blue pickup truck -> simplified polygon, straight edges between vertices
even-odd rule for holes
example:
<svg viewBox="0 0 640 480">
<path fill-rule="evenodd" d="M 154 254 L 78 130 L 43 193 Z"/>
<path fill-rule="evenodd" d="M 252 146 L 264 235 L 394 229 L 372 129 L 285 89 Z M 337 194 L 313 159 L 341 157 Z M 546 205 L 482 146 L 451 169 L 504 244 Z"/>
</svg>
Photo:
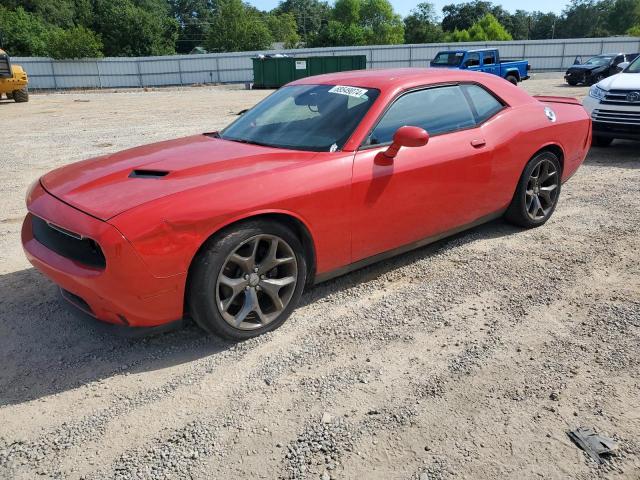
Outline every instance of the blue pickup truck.
<svg viewBox="0 0 640 480">
<path fill-rule="evenodd" d="M 527 60 L 501 60 L 498 49 L 478 49 L 476 50 L 462 50 L 442 51 L 437 54 L 435 58 L 431 61 L 430 66 L 437 68 L 448 68 L 465 69 L 484 72 L 499 75 L 514 84 L 529 78 L 529 74 L 530 66 Z"/>
</svg>

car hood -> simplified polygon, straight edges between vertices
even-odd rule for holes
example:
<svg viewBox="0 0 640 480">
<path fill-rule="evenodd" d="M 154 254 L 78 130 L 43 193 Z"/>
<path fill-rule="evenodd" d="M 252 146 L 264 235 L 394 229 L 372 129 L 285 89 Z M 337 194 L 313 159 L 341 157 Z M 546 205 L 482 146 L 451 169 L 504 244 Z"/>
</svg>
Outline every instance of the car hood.
<svg viewBox="0 0 640 480">
<path fill-rule="evenodd" d="M 606 67 L 601 65 L 600 66 L 596 65 L 574 65 L 568 68 L 568 70 L 573 71 L 591 71 L 602 68 Z"/>
<path fill-rule="evenodd" d="M 313 158 L 318 153 L 279 149 L 224 140 L 205 135 L 198 135 L 134 148 L 109 155 L 75 163 L 50 172 L 41 178 L 43 188 L 62 201 L 99 219 L 107 220 L 127 210 L 156 199 L 194 188 L 256 175 Z"/>
<path fill-rule="evenodd" d="M 640 73 L 619 73 L 603 80 L 598 83 L 598 87 L 599 87 L 605 90 L 640 90 Z"/>
</svg>

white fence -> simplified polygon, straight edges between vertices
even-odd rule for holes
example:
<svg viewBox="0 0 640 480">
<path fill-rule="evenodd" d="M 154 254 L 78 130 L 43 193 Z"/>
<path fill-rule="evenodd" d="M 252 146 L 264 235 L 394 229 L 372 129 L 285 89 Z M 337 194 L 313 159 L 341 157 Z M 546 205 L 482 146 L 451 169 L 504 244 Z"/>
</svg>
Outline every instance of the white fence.
<svg viewBox="0 0 640 480">
<path fill-rule="evenodd" d="M 252 58 L 261 53 L 269 53 L 262 51 L 218 54 L 72 60 L 57 60 L 35 57 L 14 57 L 12 61 L 23 66 L 29 75 L 31 88 L 38 89 L 94 88 L 139 87 L 154 86 L 187 85 L 202 83 L 237 83 L 253 81 Z M 562 71 L 572 64 L 576 56 L 587 57 L 603 53 L 640 52 L 640 37 L 612 37 L 608 38 L 516 41 L 485 43 L 425 44 L 283 50 L 278 52 L 294 56 L 346 55 L 361 54 L 367 55 L 367 68 L 404 67 L 426 67 L 438 51 L 457 48 L 499 48 L 502 58 L 524 58 L 529 60 L 533 72 Z"/>
</svg>

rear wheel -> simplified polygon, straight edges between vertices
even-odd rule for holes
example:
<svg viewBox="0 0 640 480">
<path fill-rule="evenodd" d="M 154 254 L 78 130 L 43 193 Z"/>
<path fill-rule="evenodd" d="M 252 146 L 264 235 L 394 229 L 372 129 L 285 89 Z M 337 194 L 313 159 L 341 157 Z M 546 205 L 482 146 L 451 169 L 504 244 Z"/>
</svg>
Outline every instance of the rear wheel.
<svg viewBox="0 0 640 480">
<path fill-rule="evenodd" d="M 594 135 L 592 139 L 592 146 L 601 147 L 606 147 L 610 146 L 614 139 L 609 137 L 596 136 Z"/>
<path fill-rule="evenodd" d="M 21 103 L 28 102 L 29 98 L 28 88 L 27 87 L 23 88 L 24 89 L 14 91 L 12 96 L 13 96 L 14 101 L 17 103 Z"/>
<path fill-rule="evenodd" d="M 542 152 L 529 161 L 523 172 L 511 203 L 505 215 L 506 220 L 517 225 L 528 228 L 541 226 L 552 216 L 557 204 L 561 187 L 561 167 L 558 157 L 551 152 Z"/>
<path fill-rule="evenodd" d="M 293 232 L 281 224 L 263 221 L 251 221 L 212 239 L 194 261 L 191 274 L 188 296 L 188 304 L 191 315 L 198 325 L 208 332 L 233 340 L 242 340 L 257 336 L 277 328 L 285 321 L 296 306 L 302 293 L 306 278 L 306 264 L 301 243 Z"/>
<path fill-rule="evenodd" d="M 11 92 L 7 92 L 6 95 L 8 100 L 14 99 L 13 98 L 13 93 Z"/>
<path fill-rule="evenodd" d="M 519 84 L 518 83 L 518 79 L 516 76 L 512 75 L 508 75 L 506 78 L 509 82 L 515 85 Z"/>
</svg>

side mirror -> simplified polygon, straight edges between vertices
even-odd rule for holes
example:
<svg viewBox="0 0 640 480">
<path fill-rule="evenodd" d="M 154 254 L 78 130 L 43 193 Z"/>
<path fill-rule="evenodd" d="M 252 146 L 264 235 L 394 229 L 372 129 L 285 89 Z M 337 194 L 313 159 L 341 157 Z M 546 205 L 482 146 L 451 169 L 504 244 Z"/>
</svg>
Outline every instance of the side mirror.
<svg viewBox="0 0 640 480">
<path fill-rule="evenodd" d="M 619 72 L 626 69 L 630 64 L 630 62 L 622 62 L 616 66 L 618 72 Z"/>
<path fill-rule="evenodd" d="M 410 148 L 423 146 L 427 144 L 429 140 L 429 135 L 424 129 L 413 126 L 403 126 L 396 131 L 393 137 L 393 142 L 384 152 L 380 152 L 376 157 L 376 161 L 381 164 L 391 164 L 401 147 L 406 147 Z"/>
</svg>

